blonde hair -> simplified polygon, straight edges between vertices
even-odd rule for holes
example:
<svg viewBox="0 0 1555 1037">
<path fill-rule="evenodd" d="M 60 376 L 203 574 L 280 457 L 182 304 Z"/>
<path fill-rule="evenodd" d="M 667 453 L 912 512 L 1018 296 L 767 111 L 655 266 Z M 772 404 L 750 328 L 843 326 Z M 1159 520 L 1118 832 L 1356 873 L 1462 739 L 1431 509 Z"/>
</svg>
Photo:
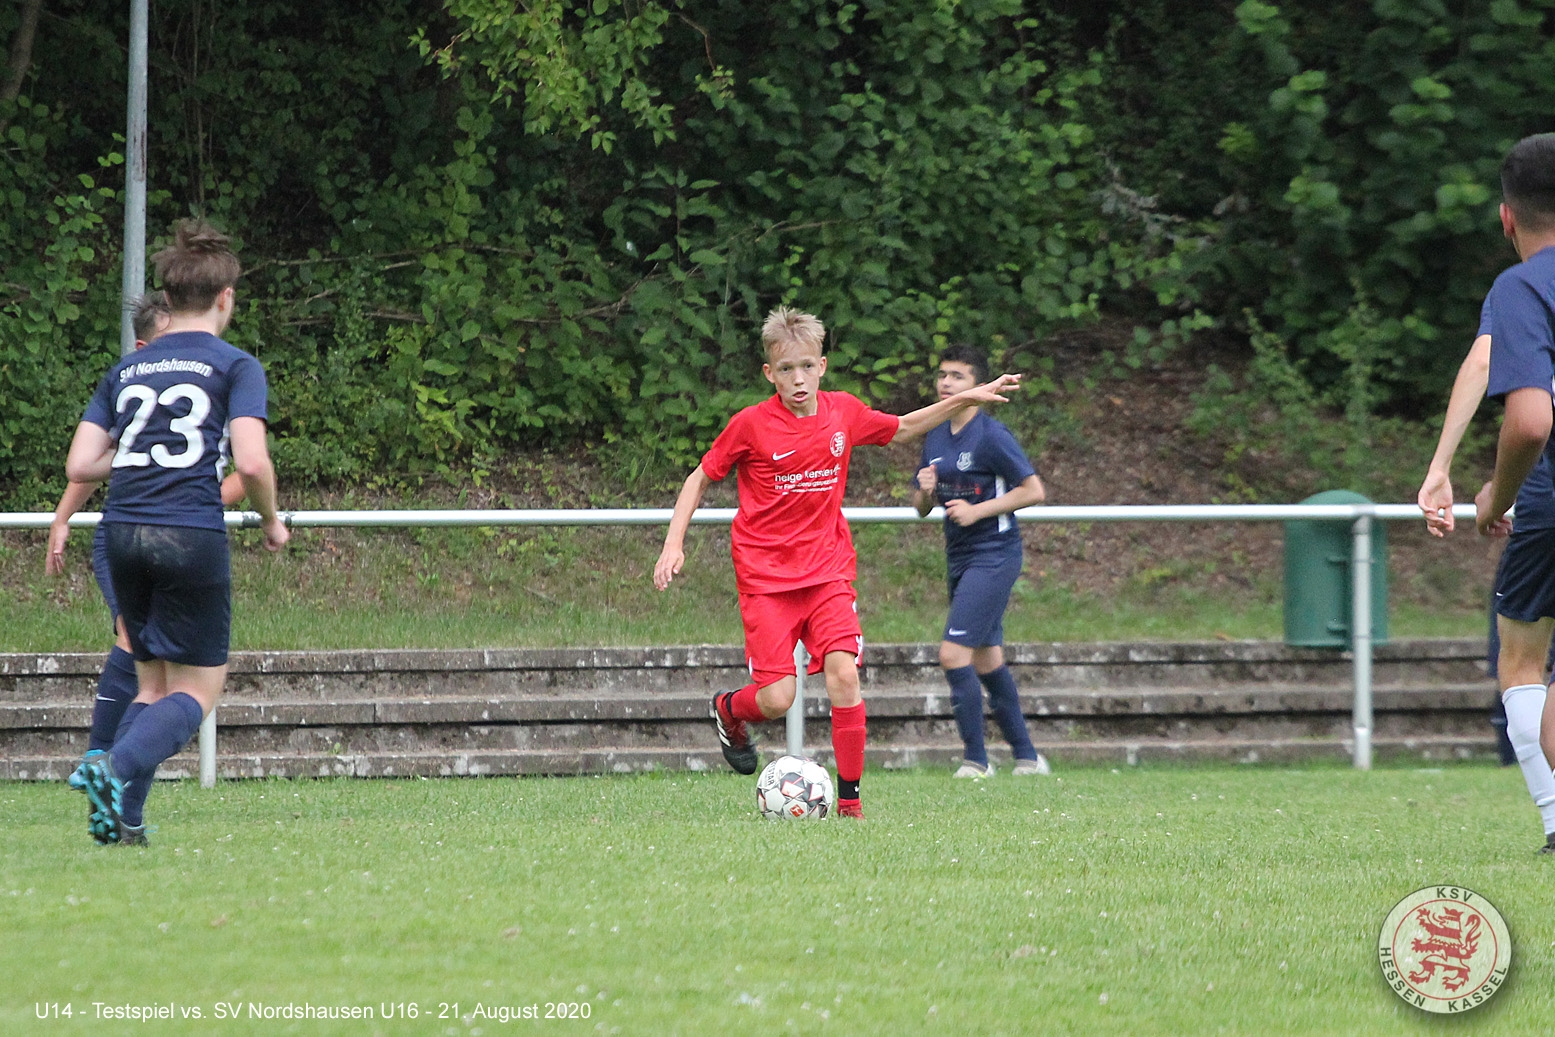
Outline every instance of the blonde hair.
<svg viewBox="0 0 1555 1037">
<path fill-rule="evenodd" d="M 766 354 L 770 358 L 775 347 L 789 342 L 813 348 L 818 355 L 824 351 L 825 327 L 814 315 L 785 306 L 779 306 L 770 312 L 764 320 L 761 335 Z"/>
</svg>

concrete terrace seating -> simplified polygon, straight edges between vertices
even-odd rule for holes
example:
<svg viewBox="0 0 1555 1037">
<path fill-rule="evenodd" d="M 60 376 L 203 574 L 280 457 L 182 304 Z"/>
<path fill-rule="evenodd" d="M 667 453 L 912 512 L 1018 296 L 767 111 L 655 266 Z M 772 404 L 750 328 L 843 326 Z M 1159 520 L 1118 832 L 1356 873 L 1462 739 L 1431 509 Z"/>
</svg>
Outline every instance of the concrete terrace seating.
<svg viewBox="0 0 1555 1037">
<path fill-rule="evenodd" d="M 219 717 L 218 772 L 222 777 L 573 774 L 724 767 L 707 710 L 711 692 L 745 682 L 744 660 L 737 646 L 657 648 L 236 652 Z M 1022 644 L 1006 646 L 1037 746 L 1058 765 L 1077 762 L 1128 764 L 1169 759 L 1274 762 L 1350 758 L 1351 663 L 1348 654 L 1261 642 Z M 1493 756 L 1495 739 L 1485 717 L 1494 689 L 1484 675 L 1482 640 L 1415 640 L 1379 645 L 1374 654 L 1375 755 L 1426 760 Z M 63 780 L 84 752 L 100 654 L 0 655 L 0 779 Z M 870 767 L 946 766 L 960 756 L 947 688 L 937 666 L 937 645 L 867 645 L 864 681 L 870 721 Z M 812 754 L 830 762 L 829 729 L 823 686 L 818 676 L 809 680 L 806 744 Z M 161 768 L 165 777 L 198 775 L 194 743 Z M 785 730 L 779 721 L 760 730 L 767 754 L 783 750 Z M 997 762 L 1007 762 L 1007 750 L 990 721 L 989 744 Z"/>
</svg>

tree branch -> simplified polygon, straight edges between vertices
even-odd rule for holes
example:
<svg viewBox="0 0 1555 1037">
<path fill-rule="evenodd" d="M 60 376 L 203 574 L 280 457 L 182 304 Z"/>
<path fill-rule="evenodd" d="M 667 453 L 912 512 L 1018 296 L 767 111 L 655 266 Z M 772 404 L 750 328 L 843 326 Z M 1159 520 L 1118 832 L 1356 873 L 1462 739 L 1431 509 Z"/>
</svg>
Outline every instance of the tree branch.
<svg viewBox="0 0 1555 1037">
<path fill-rule="evenodd" d="M 25 0 L 20 23 L 12 40 L 4 85 L 0 87 L 0 105 L 14 102 L 18 97 L 31 65 L 33 44 L 43 0 Z M 4 132 L 10 121 L 9 117 L 0 118 L 0 133 Z"/>
</svg>

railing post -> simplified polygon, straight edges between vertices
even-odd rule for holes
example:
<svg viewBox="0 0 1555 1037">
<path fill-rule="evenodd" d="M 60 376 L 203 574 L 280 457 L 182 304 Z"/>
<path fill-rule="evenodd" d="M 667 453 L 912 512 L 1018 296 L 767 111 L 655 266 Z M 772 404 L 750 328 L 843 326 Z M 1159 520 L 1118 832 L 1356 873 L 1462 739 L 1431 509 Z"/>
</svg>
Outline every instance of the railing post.
<svg viewBox="0 0 1555 1037">
<path fill-rule="evenodd" d="M 1353 732 L 1353 764 L 1356 769 L 1370 770 L 1372 759 L 1373 707 L 1372 700 L 1372 559 L 1371 536 L 1372 517 L 1367 508 L 1359 514 L 1352 525 L 1352 617 L 1351 626 L 1354 681 Z"/>
<path fill-rule="evenodd" d="M 804 714 L 805 682 L 809 659 L 808 653 L 802 640 L 796 643 L 794 654 L 796 681 L 794 701 L 785 715 L 788 756 L 804 757 Z"/>
<path fill-rule="evenodd" d="M 200 782 L 203 788 L 213 788 L 216 783 L 216 709 L 213 707 L 210 713 L 203 719 L 199 729 Z"/>
</svg>

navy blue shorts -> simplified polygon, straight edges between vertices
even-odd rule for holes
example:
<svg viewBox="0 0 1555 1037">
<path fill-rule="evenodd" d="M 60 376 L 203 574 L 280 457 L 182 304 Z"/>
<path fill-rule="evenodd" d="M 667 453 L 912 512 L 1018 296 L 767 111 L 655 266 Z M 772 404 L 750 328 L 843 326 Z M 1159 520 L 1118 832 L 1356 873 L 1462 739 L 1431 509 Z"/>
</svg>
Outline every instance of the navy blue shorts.
<svg viewBox="0 0 1555 1037">
<path fill-rule="evenodd" d="M 1019 552 L 988 552 L 950 560 L 948 566 L 950 608 L 943 639 L 970 648 L 1003 645 L 1003 617 L 1013 585 L 1022 568 L 1023 554 Z"/>
<path fill-rule="evenodd" d="M 106 533 L 106 524 L 99 523 L 94 533 L 92 551 L 92 562 L 93 574 L 112 617 L 112 621 L 116 622 L 120 613 L 109 572 Z"/>
<path fill-rule="evenodd" d="M 1494 590 L 1494 612 L 1515 621 L 1533 622 L 1546 617 L 1555 617 L 1555 529 L 1516 530 L 1515 526 L 1498 565 Z"/>
<path fill-rule="evenodd" d="M 230 566 L 226 532 L 188 527 L 115 523 L 106 524 L 110 574 L 136 661 L 161 660 L 190 666 L 219 666 L 227 663 L 230 637 Z"/>
</svg>

